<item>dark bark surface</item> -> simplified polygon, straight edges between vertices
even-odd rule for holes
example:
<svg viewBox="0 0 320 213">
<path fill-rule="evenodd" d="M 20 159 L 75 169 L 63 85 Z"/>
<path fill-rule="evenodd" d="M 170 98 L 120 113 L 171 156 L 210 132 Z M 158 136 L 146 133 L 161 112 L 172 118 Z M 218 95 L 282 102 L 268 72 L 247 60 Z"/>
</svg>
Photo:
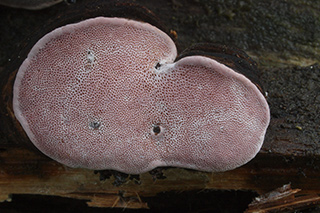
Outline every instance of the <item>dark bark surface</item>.
<svg viewBox="0 0 320 213">
<path fill-rule="evenodd" d="M 177 31 L 176 43 L 180 52 L 194 43 L 209 42 L 229 45 L 243 49 L 257 62 L 262 73 L 261 80 L 268 95 L 267 99 L 271 110 L 271 121 L 263 147 L 257 157 L 243 167 L 224 173 L 206 173 L 173 168 L 162 171 L 166 178 L 154 180 L 154 175 L 142 174 L 139 181 L 128 178 L 118 187 L 112 185 L 117 176 L 101 181 L 99 175 L 89 170 L 67 168 L 51 160 L 38 151 L 29 140 L 14 117 L 12 110 L 12 85 L 17 69 L 34 43 L 40 36 L 61 25 L 69 22 L 77 17 L 81 19 L 106 14 L 103 1 L 85 1 L 78 0 L 76 4 L 69 5 L 62 3 L 43 10 L 33 11 L 0 7 L 1 24 L 0 83 L 1 94 L 0 117 L 0 200 L 6 200 L 10 194 L 30 194 L 53 195 L 88 200 L 91 206 L 142 208 L 153 202 L 140 197 L 152 197 L 159 193 L 171 191 L 189 191 L 206 189 L 215 190 L 251 190 L 261 194 L 291 182 L 293 188 L 299 188 L 304 193 L 320 193 L 320 65 L 320 1 L 267 1 L 263 0 L 253 1 L 237 1 L 231 0 L 219 1 L 192 0 L 151 1 L 143 0 L 131 1 L 149 8 L 159 19 L 164 29 Z M 146 13 L 142 18 L 149 18 Z M 113 11 L 114 15 L 120 11 Z"/>
</svg>

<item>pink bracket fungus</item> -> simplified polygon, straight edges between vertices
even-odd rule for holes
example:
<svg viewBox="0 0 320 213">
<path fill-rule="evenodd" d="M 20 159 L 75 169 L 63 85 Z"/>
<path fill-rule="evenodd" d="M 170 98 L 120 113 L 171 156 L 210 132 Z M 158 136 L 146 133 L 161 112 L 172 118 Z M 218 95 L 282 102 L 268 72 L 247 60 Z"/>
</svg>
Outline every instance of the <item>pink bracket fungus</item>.
<svg viewBox="0 0 320 213">
<path fill-rule="evenodd" d="M 55 160 L 71 167 L 79 167 L 99 170 L 110 169 L 132 174 L 139 174 L 160 166 L 182 167 L 204 171 L 225 171 L 241 166 L 253 158 L 261 148 L 270 117 L 267 101 L 254 83 L 242 74 L 210 57 L 198 55 L 184 56 L 174 63 L 177 53 L 175 44 L 166 34 L 150 24 L 122 18 L 114 18 L 98 17 L 57 28 L 40 39 L 34 46 L 18 71 L 14 85 L 13 104 L 14 113 L 30 139 L 39 150 Z"/>
</svg>

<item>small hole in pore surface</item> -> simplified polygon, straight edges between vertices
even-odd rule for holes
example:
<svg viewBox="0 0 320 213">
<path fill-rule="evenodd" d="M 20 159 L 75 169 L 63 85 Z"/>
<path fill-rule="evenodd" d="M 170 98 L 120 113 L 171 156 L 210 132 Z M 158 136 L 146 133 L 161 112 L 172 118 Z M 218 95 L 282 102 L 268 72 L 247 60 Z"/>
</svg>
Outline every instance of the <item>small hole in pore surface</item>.
<svg viewBox="0 0 320 213">
<path fill-rule="evenodd" d="M 161 66 L 162 65 L 158 62 L 155 67 L 155 69 L 159 69 Z"/>
<path fill-rule="evenodd" d="M 153 127 L 153 131 L 155 135 L 159 134 L 161 130 L 161 129 L 158 125 L 154 125 Z"/>
<path fill-rule="evenodd" d="M 91 122 L 90 122 L 89 126 L 95 130 L 99 129 L 99 128 L 101 125 L 102 124 L 98 121 L 93 121 Z"/>
</svg>

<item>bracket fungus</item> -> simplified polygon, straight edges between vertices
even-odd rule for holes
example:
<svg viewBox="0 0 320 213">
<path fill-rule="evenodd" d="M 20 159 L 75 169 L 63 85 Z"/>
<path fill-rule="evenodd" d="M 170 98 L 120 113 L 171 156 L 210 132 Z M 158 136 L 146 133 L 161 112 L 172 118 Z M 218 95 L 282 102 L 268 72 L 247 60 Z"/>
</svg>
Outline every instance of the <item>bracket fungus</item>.
<svg viewBox="0 0 320 213">
<path fill-rule="evenodd" d="M 203 171 L 224 171 L 233 169 L 246 163 L 254 157 L 261 148 L 270 118 L 268 104 L 262 93 L 254 83 L 242 74 L 210 57 L 202 55 L 189 55 L 181 58 L 175 62 L 177 54 L 176 46 L 169 36 L 157 28 L 147 23 L 121 18 L 98 17 L 57 28 L 40 39 L 34 46 L 18 71 L 14 85 L 13 102 L 14 113 L 30 139 L 40 151 L 57 161 L 71 167 L 79 167 L 99 170 L 110 169 L 132 174 L 139 174 L 161 166 L 183 167 Z"/>
</svg>

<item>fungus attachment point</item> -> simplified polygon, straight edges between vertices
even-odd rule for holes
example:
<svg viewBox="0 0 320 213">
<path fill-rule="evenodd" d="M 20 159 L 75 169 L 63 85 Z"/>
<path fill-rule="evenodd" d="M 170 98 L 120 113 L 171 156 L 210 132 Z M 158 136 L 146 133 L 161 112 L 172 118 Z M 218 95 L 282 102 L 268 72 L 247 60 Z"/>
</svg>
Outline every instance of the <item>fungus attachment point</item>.
<svg viewBox="0 0 320 213">
<path fill-rule="evenodd" d="M 150 24 L 121 18 L 108 18 L 98 17 L 59 28 L 42 37 L 31 50 L 27 58 L 18 70 L 13 90 L 13 110 L 17 118 L 31 140 L 39 150 L 56 160 L 69 166 L 101 170 L 111 169 L 130 174 L 137 174 L 149 171 L 156 167 L 175 166 L 204 171 L 225 171 L 241 166 L 253 158 L 261 148 L 270 117 L 268 105 L 263 95 L 251 80 L 227 66 L 208 56 L 190 55 L 183 57 L 176 61 L 177 52 L 175 44 L 166 34 Z M 62 122 L 60 118 L 67 118 Z"/>
</svg>

